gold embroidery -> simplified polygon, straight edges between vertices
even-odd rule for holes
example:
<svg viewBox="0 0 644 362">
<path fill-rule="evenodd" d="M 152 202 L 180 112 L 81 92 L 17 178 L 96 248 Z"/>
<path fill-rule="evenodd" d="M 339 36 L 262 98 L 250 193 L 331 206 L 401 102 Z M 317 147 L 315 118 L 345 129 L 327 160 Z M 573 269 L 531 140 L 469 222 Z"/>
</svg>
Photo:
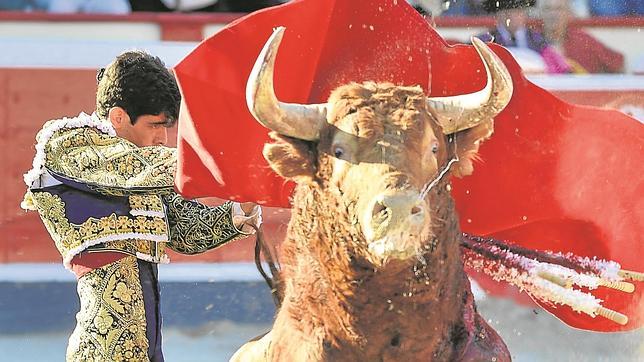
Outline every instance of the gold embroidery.
<svg viewBox="0 0 644 362">
<path fill-rule="evenodd" d="M 124 189 L 120 187 L 99 186 L 97 185 L 87 184 L 88 188 L 92 190 L 97 193 L 108 196 L 116 196 L 120 197 L 134 194 L 135 193 L 148 193 L 152 192 L 158 195 L 167 195 L 173 193 L 173 186 L 162 187 L 146 188 L 138 188 Z"/>
<path fill-rule="evenodd" d="M 116 249 L 132 255 L 139 253 L 149 256 L 149 260 L 158 262 L 166 257 L 162 247 L 156 249 L 155 244 L 166 242 L 169 238 L 165 218 L 154 216 L 138 216 L 134 219 L 124 216 L 118 216 L 114 214 L 100 218 L 90 218 L 79 225 L 71 224 L 65 215 L 65 204 L 59 196 L 44 192 L 33 192 L 32 196 L 39 213 L 57 248 L 65 260 L 69 261 L 74 255 L 98 241 L 104 243 L 106 249 Z M 158 196 L 152 194 L 149 198 L 155 198 L 160 201 L 153 201 L 145 202 L 151 205 L 157 205 L 161 202 Z M 142 233 L 156 239 L 150 240 L 141 239 Z M 121 238 L 121 240 L 109 240 L 114 238 Z M 99 246 L 92 249 L 99 249 L 104 248 Z"/>
<path fill-rule="evenodd" d="M 129 303 L 131 301 L 132 291 L 130 291 L 124 283 L 120 282 L 116 285 L 115 293 L 114 291 L 114 296 L 120 300 L 125 303 Z"/>
<path fill-rule="evenodd" d="M 169 259 L 165 250 L 165 243 L 156 243 L 145 240 L 132 239 L 128 240 L 123 240 L 111 241 L 90 247 L 86 250 L 92 252 L 115 251 L 124 253 L 148 261 L 158 263 L 168 263 Z"/>
<path fill-rule="evenodd" d="M 166 245 L 173 250 L 185 254 L 195 254 L 204 252 L 222 245 L 230 241 L 239 239 L 247 236 L 236 229 L 233 223 L 231 211 L 233 203 L 227 202 L 218 207 L 211 207 L 192 201 L 186 200 L 176 194 L 163 197 L 168 209 L 168 220 L 170 228 L 170 242 Z"/>
<path fill-rule="evenodd" d="M 164 212 L 162 201 L 160 197 L 156 195 L 130 195 L 129 198 L 129 203 L 132 210 L 144 211 Z"/>
<path fill-rule="evenodd" d="M 176 159 L 176 149 L 159 146 L 153 146 L 140 148 L 124 139 L 107 135 L 94 128 L 88 127 L 80 128 L 59 130 L 50 138 L 45 147 L 46 161 L 46 167 L 58 173 L 84 184 L 100 193 L 115 196 L 123 196 L 135 193 L 147 192 L 170 193 L 173 188 Z"/>
<path fill-rule="evenodd" d="M 82 307 L 77 315 L 77 325 L 70 338 L 67 353 L 67 361 L 79 362 L 84 361 L 147 361 L 148 342 L 146 335 L 146 327 L 145 312 L 142 291 L 138 277 L 138 270 L 136 258 L 129 256 L 115 262 L 94 270 L 86 274 L 78 280 L 78 292 Z"/>
<path fill-rule="evenodd" d="M 42 220 L 53 239 L 56 247 L 64 258 L 69 250 L 80 247 L 82 240 L 79 231 L 73 229 L 65 216 L 64 202 L 57 196 L 44 192 L 33 192 L 32 197 L 34 201 Z"/>
</svg>

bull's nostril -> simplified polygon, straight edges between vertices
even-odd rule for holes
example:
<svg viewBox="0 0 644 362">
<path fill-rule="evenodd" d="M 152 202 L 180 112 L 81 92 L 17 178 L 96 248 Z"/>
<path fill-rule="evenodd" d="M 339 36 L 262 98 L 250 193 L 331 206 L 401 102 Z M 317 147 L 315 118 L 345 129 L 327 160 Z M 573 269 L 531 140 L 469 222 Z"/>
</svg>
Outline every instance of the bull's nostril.
<svg viewBox="0 0 644 362">
<path fill-rule="evenodd" d="M 411 211 L 411 214 L 414 215 L 418 214 L 422 212 L 422 208 L 418 206 L 414 206 Z"/>
<path fill-rule="evenodd" d="M 382 203 L 383 202 L 377 201 L 374 205 L 372 212 L 372 216 L 375 217 L 381 213 L 385 213 L 386 211 L 386 206 Z"/>
</svg>

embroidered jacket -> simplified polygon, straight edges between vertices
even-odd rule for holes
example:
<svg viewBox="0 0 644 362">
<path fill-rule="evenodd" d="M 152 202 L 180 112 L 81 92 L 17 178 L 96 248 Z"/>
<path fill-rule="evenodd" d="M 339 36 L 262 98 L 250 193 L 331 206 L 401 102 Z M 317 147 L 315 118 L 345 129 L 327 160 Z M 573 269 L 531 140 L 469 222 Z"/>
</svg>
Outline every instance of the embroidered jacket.
<svg viewBox="0 0 644 362">
<path fill-rule="evenodd" d="M 78 117 L 49 121 L 38 134 L 33 169 L 24 175 L 28 190 L 22 207 L 38 211 L 67 267 L 74 256 L 85 250 L 96 251 L 118 251 L 146 260 L 159 263 L 167 262 L 166 246 L 180 253 L 195 254 L 214 248 L 229 241 L 248 236 L 235 227 L 232 218 L 232 203 L 228 202 L 215 208 L 184 199 L 173 191 L 173 181 L 176 158 L 175 149 L 159 146 L 139 147 L 124 139 L 117 137 L 110 123 L 82 113 Z"/>
</svg>

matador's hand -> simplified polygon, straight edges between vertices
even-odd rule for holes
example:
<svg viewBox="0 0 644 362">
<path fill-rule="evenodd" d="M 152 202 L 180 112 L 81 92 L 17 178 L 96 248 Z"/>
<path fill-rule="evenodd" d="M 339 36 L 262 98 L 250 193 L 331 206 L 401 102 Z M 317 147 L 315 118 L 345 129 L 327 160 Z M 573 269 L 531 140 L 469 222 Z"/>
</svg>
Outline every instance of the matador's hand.
<svg viewBox="0 0 644 362">
<path fill-rule="evenodd" d="M 247 216 L 251 216 L 256 209 L 255 209 L 258 205 L 254 203 L 250 202 L 246 202 L 240 204 L 242 210 L 245 214 Z"/>
</svg>

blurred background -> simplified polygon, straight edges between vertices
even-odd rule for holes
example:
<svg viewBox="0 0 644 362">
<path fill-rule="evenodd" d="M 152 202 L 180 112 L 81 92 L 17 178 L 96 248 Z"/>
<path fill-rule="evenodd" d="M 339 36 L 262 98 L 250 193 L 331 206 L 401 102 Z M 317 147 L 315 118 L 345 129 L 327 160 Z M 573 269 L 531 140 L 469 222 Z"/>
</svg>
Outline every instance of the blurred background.
<svg viewBox="0 0 644 362">
<path fill-rule="evenodd" d="M 31 167 L 35 134 L 46 120 L 94 111 L 97 69 L 104 66 L 125 49 L 145 49 L 161 58 L 171 68 L 205 38 L 249 12 L 286 2 L 275 0 L 0 0 L 0 172 L 3 182 L 0 192 L 0 360 L 12 361 L 63 361 L 67 341 L 79 306 L 73 275 L 65 270 L 49 236 L 35 213 L 25 213 L 19 206 L 24 190 L 22 174 Z M 644 122 L 644 0 L 525 0 L 503 1 L 469 0 L 409 0 L 450 44 L 468 43 L 472 35 L 507 46 L 533 82 L 572 103 L 619 109 Z M 274 313 L 269 291 L 252 263 L 253 240 L 245 240 L 196 257 L 171 256 L 174 263 L 160 267 L 164 324 L 164 349 L 167 361 L 224 361 L 245 341 L 268 330 Z M 505 340 L 516 361 L 644 361 L 644 332 L 601 334 L 572 330 L 522 297 L 523 303 L 488 296 L 481 289 L 477 293 L 480 311 Z M 265 218 L 267 238 L 276 243 L 284 236 L 289 210 L 268 209 Z"/>
</svg>

